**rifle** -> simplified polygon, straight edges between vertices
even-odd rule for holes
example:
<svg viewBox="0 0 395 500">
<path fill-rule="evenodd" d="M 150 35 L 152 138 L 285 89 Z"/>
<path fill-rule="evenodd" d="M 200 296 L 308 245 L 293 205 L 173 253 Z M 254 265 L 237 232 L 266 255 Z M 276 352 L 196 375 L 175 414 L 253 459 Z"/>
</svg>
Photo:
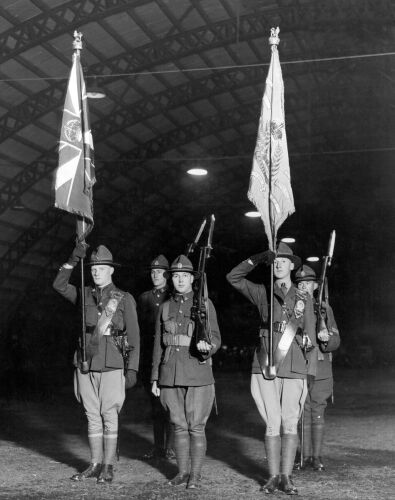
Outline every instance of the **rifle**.
<svg viewBox="0 0 395 500">
<path fill-rule="evenodd" d="M 322 307 L 324 296 L 324 291 L 327 290 L 327 280 L 326 275 L 328 267 L 330 267 L 332 260 L 334 250 L 336 235 L 335 229 L 331 233 L 328 246 L 327 255 L 323 257 L 323 261 L 319 283 L 317 303 L 316 309 L 317 315 L 317 333 L 322 330 L 326 328 L 326 313 L 325 308 Z"/>
<path fill-rule="evenodd" d="M 206 261 L 210 258 L 212 247 L 212 242 L 215 220 L 214 215 L 211 215 L 210 226 L 206 245 L 200 248 L 200 252 L 198 268 L 194 286 L 194 291 L 193 304 L 191 310 L 191 319 L 195 322 L 194 335 L 194 345 L 196 346 L 200 341 L 204 341 L 211 345 L 212 341 L 208 313 L 208 297 L 206 271 Z M 202 223 L 201 230 L 204 226 Z"/>
</svg>

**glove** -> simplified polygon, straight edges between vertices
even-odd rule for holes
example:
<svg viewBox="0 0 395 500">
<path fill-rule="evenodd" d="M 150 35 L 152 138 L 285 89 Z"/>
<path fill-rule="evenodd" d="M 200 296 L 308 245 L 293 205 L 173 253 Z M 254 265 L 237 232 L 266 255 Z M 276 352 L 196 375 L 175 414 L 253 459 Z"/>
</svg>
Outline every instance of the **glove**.
<svg viewBox="0 0 395 500">
<path fill-rule="evenodd" d="M 67 262 L 70 266 L 75 267 L 78 263 L 80 259 L 85 258 L 86 254 L 86 252 L 89 246 L 85 243 L 81 242 L 77 242 L 75 247 L 72 253 Z"/>
<path fill-rule="evenodd" d="M 263 263 L 267 265 L 271 265 L 274 261 L 275 257 L 275 253 L 271 250 L 267 250 L 267 251 L 260 253 L 254 255 L 249 258 L 253 264 L 254 265 L 259 265 L 257 264 Z"/>
<path fill-rule="evenodd" d="M 137 379 L 137 373 L 136 371 L 132 369 L 128 369 L 126 374 L 125 377 L 125 389 L 130 389 L 136 385 Z"/>
</svg>

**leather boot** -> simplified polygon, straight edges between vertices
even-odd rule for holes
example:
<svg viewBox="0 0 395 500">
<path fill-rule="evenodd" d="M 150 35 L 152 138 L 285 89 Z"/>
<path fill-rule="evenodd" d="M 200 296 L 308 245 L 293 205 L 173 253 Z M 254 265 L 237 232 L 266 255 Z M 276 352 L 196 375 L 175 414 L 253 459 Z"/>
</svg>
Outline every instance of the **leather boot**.
<svg viewBox="0 0 395 500">
<path fill-rule="evenodd" d="M 268 494 L 272 494 L 278 490 L 279 482 L 280 459 L 281 445 L 281 439 L 279 435 L 275 436 L 265 436 L 265 444 L 266 454 L 268 462 L 269 474 L 270 476 L 266 483 L 262 486 L 261 490 Z"/>
<path fill-rule="evenodd" d="M 206 451 L 207 445 L 206 438 L 204 431 L 201 433 L 191 433 L 191 473 L 189 479 L 187 489 L 197 489 L 199 486 L 199 482 L 201 478 L 201 470 Z"/>
<path fill-rule="evenodd" d="M 318 471 L 324 471 L 325 468 L 322 462 L 321 456 L 321 452 L 323 440 L 324 432 L 324 423 L 314 423 L 312 427 L 312 432 L 313 454 L 313 470 Z"/>
<path fill-rule="evenodd" d="M 281 474 L 280 484 L 279 486 L 280 490 L 289 495 L 298 495 L 298 491 L 294 484 L 290 475 L 287 475 Z"/>
<path fill-rule="evenodd" d="M 102 464 L 100 463 L 91 463 L 87 469 L 82 472 L 76 474 L 71 477 L 70 479 L 74 481 L 82 481 L 86 479 L 87 478 L 97 478 L 100 474 L 102 466 Z"/>
<path fill-rule="evenodd" d="M 282 446 L 281 453 L 281 467 L 280 490 L 284 492 L 289 495 L 297 495 L 298 492 L 291 479 L 292 470 L 295 459 L 296 452 L 298 444 L 298 434 L 283 434 L 281 441 Z"/>
<path fill-rule="evenodd" d="M 176 486 L 187 483 L 189 476 L 188 471 L 190 448 L 190 439 L 189 432 L 182 430 L 183 431 L 177 430 L 174 435 L 174 445 L 178 469 L 178 473 L 172 480 L 168 481 L 169 485 Z"/>
<path fill-rule="evenodd" d="M 109 464 L 103 464 L 102 469 L 98 478 L 96 482 L 100 484 L 109 483 L 113 481 L 113 465 Z"/>
</svg>

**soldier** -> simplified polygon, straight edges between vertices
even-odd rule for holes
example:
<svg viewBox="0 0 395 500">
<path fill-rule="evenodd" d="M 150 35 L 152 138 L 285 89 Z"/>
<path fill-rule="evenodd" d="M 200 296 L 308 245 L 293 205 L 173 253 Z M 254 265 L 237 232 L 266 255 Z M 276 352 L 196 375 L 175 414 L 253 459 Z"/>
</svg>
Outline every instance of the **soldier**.
<svg viewBox="0 0 395 500">
<path fill-rule="evenodd" d="M 315 377 L 308 376 L 308 392 L 304 408 L 303 429 L 304 433 L 303 446 L 304 467 L 311 467 L 317 471 L 323 471 L 324 467 L 321 457 L 321 452 L 323 440 L 325 419 L 324 418 L 328 398 L 332 395 L 333 389 L 332 354 L 340 345 L 340 337 L 332 309 L 327 303 L 322 303 L 325 309 L 326 319 L 326 328 L 317 333 L 317 342 L 319 347 L 318 354 L 317 369 Z M 315 302 L 313 295 L 318 286 L 316 274 L 312 268 L 304 264 L 296 273 L 295 280 L 299 289 L 309 294 Z M 301 469 L 301 462 L 296 462 L 295 469 Z"/>
<path fill-rule="evenodd" d="M 167 483 L 174 486 L 185 485 L 190 489 L 196 489 L 199 485 L 202 465 L 206 451 L 205 426 L 211 411 L 214 399 L 214 382 L 211 356 L 219 349 L 221 340 L 215 308 L 209 299 L 207 313 L 211 329 L 212 344 L 200 340 L 195 347 L 193 340 L 194 323 L 191 319 L 191 308 L 193 304 L 193 295 L 192 286 L 194 279 L 193 263 L 185 256 L 181 254 L 172 264 L 170 270 L 175 291 L 174 295 L 160 306 L 156 326 L 152 374 L 152 391 L 154 395 L 159 396 L 162 404 L 169 413 L 170 420 L 174 427 L 174 444 L 178 469 L 178 474 Z M 189 474 L 189 458 L 191 465 Z"/>
<path fill-rule="evenodd" d="M 251 385 L 251 392 L 260 414 L 266 424 L 265 445 L 270 477 L 262 489 L 266 493 L 273 493 L 280 489 L 291 496 L 298 493 L 291 479 L 291 475 L 298 443 L 297 427 L 307 393 L 307 378 L 308 370 L 313 370 L 315 332 L 314 327 L 315 322 L 312 301 L 308 295 L 297 291 L 291 281 L 291 271 L 300 266 L 300 260 L 285 243 L 280 242 L 275 254 L 269 251 L 252 256 L 235 267 L 226 277 L 231 285 L 257 306 L 261 319 L 259 346 L 255 352 L 252 368 Z M 276 377 L 272 379 L 265 377 L 265 366 L 269 347 L 268 302 L 264 284 L 255 284 L 245 278 L 259 263 L 272 264 L 273 260 L 275 281 L 274 287 L 273 320 L 273 349 L 276 361 Z M 310 352 L 306 355 L 306 345 Z"/>
<path fill-rule="evenodd" d="M 118 264 L 114 262 L 111 252 L 101 244 L 91 255 L 90 265 L 94 286 L 85 286 L 86 342 L 86 348 L 89 371 L 85 374 L 81 370 L 81 360 L 78 349 L 74 359 L 75 368 L 74 385 L 76 398 L 83 405 L 88 421 L 88 438 L 91 456 L 90 466 L 85 470 L 72 476 L 71 480 L 80 481 L 93 476 L 99 484 L 113 481 L 113 465 L 116 451 L 118 434 L 118 416 L 125 398 L 125 389 L 135 386 L 139 360 L 139 329 L 134 298 L 128 293 L 117 288 L 112 281 L 112 275 Z M 85 258 L 85 244 L 78 243 L 67 263 L 62 265 L 53 283 L 54 289 L 73 304 L 77 304 L 78 292 L 76 287 L 69 282 L 72 271 L 81 258 Z M 127 367 L 124 365 L 124 360 L 118 345 L 126 340 L 131 349 Z"/>
<path fill-rule="evenodd" d="M 160 402 L 159 398 L 153 395 L 151 389 L 151 378 L 153 347 L 155 335 L 155 328 L 159 307 L 164 301 L 168 300 L 170 295 L 167 283 L 169 264 L 165 256 L 160 255 L 151 262 L 150 268 L 151 278 L 154 288 L 141 294 L 137 301 L 138 313 L 141 335 L 141 353 L 140 372 L 142 379 L 143 385 L 149 395 L 151 404 L 153 424 L 154 448 L 143 456 L 144 459 L 149 460 L 164 457 L 172 460 L 175 456 L 172 446 L 173 438 L 172 427 L 169 421 L 168 416 Z"/>
</svg>

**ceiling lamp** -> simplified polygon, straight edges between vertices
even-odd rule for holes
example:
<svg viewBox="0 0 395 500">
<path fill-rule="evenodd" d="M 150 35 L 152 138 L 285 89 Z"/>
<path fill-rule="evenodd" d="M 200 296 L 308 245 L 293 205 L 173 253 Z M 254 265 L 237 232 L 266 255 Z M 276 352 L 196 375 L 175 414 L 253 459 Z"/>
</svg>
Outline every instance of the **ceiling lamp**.
<svg viewBox="0 0 395 500">
<path fill-rule="evenodd" d="M 315 256 L 310 256 L 312 257 L 308 257 L 306 260 L 310 262 L 318 262 L 320 260 L 319 257 Z"/>
<path fill-rule="evenodd" d="M 250 211 L 245 213 L 245 216 L 251 218 L 256 218 L 260 217 L 260 213 L 257 211 Z"/>
<path fill-rule="evenodd" d="M 191 168 L 193 169 L 190 169 L 186 172 L 190 175 L 199 176 L 204 176 L 208 173 L 206 169 L 200 168 Z"/>
<path fill-rule="evenodd" d="M 281 241 L 285 243 L 295 243 L 295 238 L 289 237 L 284 237 L 286 238 L 281 238 L 280 242 Z"/>
<path fill-rule="evenodd" d="M 106 97 L 106 96 L 105 92 L 98 87 L 92 87 L 88 90 L 87 91 L 87 97 L 91 99 L 102 99 Z"/>
<path fill-rule="evenodd" d="M 106 93 L 105 92 L 101 87 L 97 85 L 96 77 L 94 77 L 93 80 L 92 86 L 87 87 L 87 97 L 91 99 L 102 99 L 106 97 Z"/>
</svg>

